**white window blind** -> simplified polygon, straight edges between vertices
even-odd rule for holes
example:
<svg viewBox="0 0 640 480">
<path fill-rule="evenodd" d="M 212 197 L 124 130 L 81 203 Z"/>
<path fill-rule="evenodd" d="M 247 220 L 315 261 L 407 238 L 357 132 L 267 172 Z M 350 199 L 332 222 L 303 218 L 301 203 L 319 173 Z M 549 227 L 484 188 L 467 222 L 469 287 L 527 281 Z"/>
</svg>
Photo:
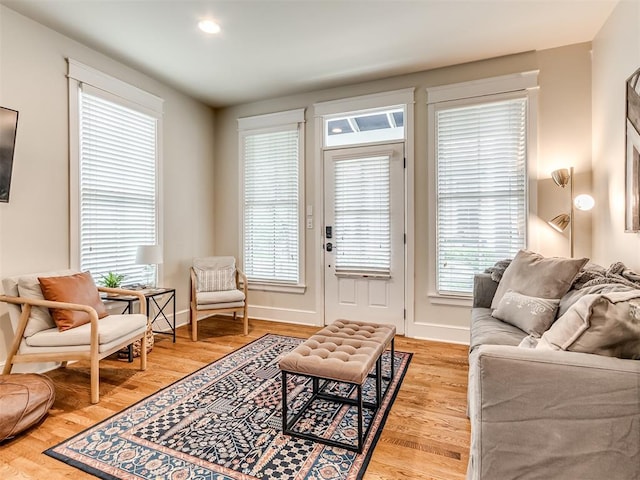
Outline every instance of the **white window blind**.
<svg viewBox="0 0 640 480">
<path fill-rule="evenodd" d="M 157 162 L 157 119 L 148 115 L 81 90 L 79 97 L 80 155 L 79 175 L 80 187 L 79 209 L 80 223 L 80 266 L 82 270 L 90 270 L 96 280 L 111 271 L 125 275 L 124 284 L 141 283 L 148 280 L 144 265 L 135 265 L 136 250 L 138 245 L 157 244 L 157 194 L 156 190 Z"/>
<path fill-rule="evenodd" d="M 390 213 L 390 158 L 386 156 L 352 159 L 336 161 L 334 169 L 335 196 L 334 201 L 334 228 L 336 241 L 335 268 L 337 274 L 360 274 L 389 275 L 391 258 Z"/>
<path fill-rule="evenodd" d="M 499 260 L 512 257 L 526 244 L 526 129 L 527 101 L 524 97 L 469 106 L 438 109 L 436 116 L 437 220 L 437 288 L 439 293 L 467 294 L 472 292 L 474 274 L 482 271 Z"/>
<path fill-rule="evenodd" d="M 300 278 L 299 265 L 299 160 L 300 131 L 297 124 L 266 131 L 247 131 L 243 133 L 244 196 L 244 270 L 249 279 L 256 281 L 297 284 Z"/>
</svg>

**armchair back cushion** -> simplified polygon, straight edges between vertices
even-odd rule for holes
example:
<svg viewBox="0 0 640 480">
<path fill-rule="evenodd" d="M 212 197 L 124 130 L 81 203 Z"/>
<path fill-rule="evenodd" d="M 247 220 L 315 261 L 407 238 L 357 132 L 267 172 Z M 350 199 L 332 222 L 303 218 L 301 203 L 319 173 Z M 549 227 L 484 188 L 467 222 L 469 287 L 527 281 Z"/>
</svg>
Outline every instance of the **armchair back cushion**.
<svg viewBox="0 0 640 480">
<path fill-rule="evenodd" d="M 70 269 L 50 272 L 37 274 L 24 275 L 4 278 L 2 281 L 3 288 L 6 295 L 33 299 L 44 300 L 38 279 L 40 277 L 68 275 L 78 272 Z M 31 314 L 24 333 L 24 337 L 29 337 L 41 331 L 57 327 L 47 307 L 32 307 Z M 20 306 L 13 304 L 7 304 L 7 307 L 12 325 L 14 332 L 17 327 L 21 313 Z"/>
<path fill-rule="evenodd" d="M 56 277 L 41 277 L 39 280 L 43 295 L 46 300 L 86 305 L 94 308 L 98 314 L 98 318 L 103 318 L 108 315 L 107 311 L 101 299 L 97 288 L 89 272 L 85 272 L 72 275 Z M 59 309 L 51 309 L 51 313 L 54 321 L 61 332 L 90 322 L 90 318 L 88 312 Z"/>
<path fill-rule="evenodd" d="M 235 290 L 237 287 L 235 275 L 236 273 L 235 258 L 231 256 L 213 257 L 198 258 L 194 259 L 193 264 L 194 271 L 196 275 L 196 292 L 213 292 Z"/>
</svg>

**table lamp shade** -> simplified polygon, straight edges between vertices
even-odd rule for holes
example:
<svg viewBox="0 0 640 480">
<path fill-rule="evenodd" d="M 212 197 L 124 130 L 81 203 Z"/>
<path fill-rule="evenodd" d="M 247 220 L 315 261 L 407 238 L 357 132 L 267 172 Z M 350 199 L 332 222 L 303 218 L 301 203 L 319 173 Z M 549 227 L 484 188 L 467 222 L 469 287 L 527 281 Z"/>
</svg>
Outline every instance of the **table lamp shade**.
<svg viewBox="0 0 640 480">
<path fill-rule="evenodd" d="M 136 256 L 136 264 L 156 265 L 163 263 L 163 259 L 162 250 L 160 245 L 142 245 L 138 246 Z"/>
</svg>

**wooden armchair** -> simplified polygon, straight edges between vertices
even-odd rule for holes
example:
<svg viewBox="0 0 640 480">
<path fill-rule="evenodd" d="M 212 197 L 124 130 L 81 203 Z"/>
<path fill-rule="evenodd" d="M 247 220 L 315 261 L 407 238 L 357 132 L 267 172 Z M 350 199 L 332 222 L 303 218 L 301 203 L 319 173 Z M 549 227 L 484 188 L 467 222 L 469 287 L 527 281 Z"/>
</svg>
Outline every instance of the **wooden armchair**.
<svg viewBox="0 0 640 480">
<path fill-rule="evenodd" d="M 220 313 L 233 313 L 234 321 L 237 313 L 243 312 L 244 335 L 248 334 L 248 323 L 247 304 L 248 284 L 246 275 L 235 266 L 235 257 L 206 257 L 194 259 L 193 265 L 190 270 L 191 285 L 190 308 L 190 321 L 192 329 L 192 340 L 197 341 L 198 333 L 197 328 L 198 314 L 208 316 Z"/>
<path fill-rule="evenodd" d="M 150 326 L 146 311 L 146 302 L 143 294 L 136 291 L 98 287 L 98 291 L 133 295 L 139 298 L 140 314 L 109 315 L 100 319 L 94 308 L 83 304 L 45 300 L 37 277 L 55 277 L 72 275 L 79 272 L 67 270 L 60 272 L 52 272 L 5 278 L 2 282 L 5 294 L 0 296 L 0 301 L 7 303 L 14 336 L 8 352 L 3 374 L 9 374 L 14 364 L 32 362 L 62 362 L 62 367 L 66 367 L 68 361 L 90 360 L 91 403 L 99 403 L 99 360 L 108 356 L 137 340 L 141 339 L 140 370 L 146 370 L 146 331 Z M 57 309 L 80 312 L 86 312 L 89 316 L 89 322 L 63 331 L 59 330 L 49 314 L 49 309 Z"/>
</svg>

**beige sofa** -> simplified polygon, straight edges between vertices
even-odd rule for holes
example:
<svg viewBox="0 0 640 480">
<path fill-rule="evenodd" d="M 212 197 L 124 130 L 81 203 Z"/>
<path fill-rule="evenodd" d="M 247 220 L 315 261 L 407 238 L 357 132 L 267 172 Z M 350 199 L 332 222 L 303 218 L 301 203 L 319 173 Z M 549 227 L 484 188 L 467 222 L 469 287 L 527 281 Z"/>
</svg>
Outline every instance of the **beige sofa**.
<svg viewBox="0 0 640 480">
<path fill-rule="evenodd" d="M 586 353 L 524 347 L 518 346 L 529 336 L 523 330 L 491 316 L 491 304 L 498 285 L 489 274 L 479 274 L 475 278 L 470 340 L 468 408 L 471 425 L 471 444 L 467 480 L 549 479 L 576 480 L 625 480 L 640 479 L 640 361 Z M 567 311 L 575 301 L 588 293 L 572 289 L 561 298 L 559 315 Z"/>
</svg>

